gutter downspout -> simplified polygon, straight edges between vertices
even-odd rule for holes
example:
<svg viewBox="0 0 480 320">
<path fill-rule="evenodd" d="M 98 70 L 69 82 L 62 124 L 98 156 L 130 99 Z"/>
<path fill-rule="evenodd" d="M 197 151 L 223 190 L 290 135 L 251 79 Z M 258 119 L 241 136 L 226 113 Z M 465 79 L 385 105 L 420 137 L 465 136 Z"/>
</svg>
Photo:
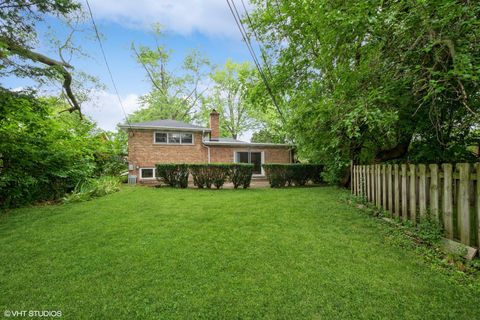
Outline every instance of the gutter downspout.
<svg viewBox="0 0 480 320">
<path fill-rule="evenodd" d="M 208 163 L 211 163 L 211 156 L 210 147 L 204 144 L 204 140 L 205 132 L 203 129 L 202 134 L 202 142 L 205 148 L 206 146 L 207 150 L 208 158 Z"/>
</svg>

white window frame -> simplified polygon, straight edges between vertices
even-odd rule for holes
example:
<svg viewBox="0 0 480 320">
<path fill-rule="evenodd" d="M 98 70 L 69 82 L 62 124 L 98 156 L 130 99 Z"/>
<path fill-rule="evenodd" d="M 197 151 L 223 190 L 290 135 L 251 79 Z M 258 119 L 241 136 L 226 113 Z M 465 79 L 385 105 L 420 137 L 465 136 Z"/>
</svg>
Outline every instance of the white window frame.
<svg viewBox="0 0 480 320">
<path fill-rule="evenodd" d="M 194 145 L 195 143 L 195 136 L 194 132 L 173 131 L 172 131 L 154 131 L 153 134 L 153 144 L 162 145 Z M 167 141 L 165 142 L 156 142 L 156 134 L 159 133 L 163 133 L 167 135 Z M 170 138 L 169 135 L 171 134 L 179 134 L 180 136 L 180 143 L 171 143 L 169 142 Z M 192 136 L 192 142 L 190 143 L 183 143 L 182 140 L 182 134 L 191 134 Z"/>
<path fill-rule="evenodd" d="M 143 168 L 139 168 L 139 176 L 140 180 L 152 180 L 156 179 L 156 168 L 154 167 L 141 167 Z M 149 177 L 145 178 L 143 176 L 143 172 L 141 172 L 145 169 L 152 169 L 153 171 L 153 177 Z"/>
<path fill-rule="evenodd" d="M 265 176 L 264 167 L 263 169 L 263 164 L 265 164 L 265 151 L 261 151 L 245 149 L 241 149 L 237 150 L 234 150 L 233 153 L 233 162 L 236 163 L 240 163 L 238 162 L 237 161 L 237 156 L 236 158 L 237 153 L 242 152 L 247 152 L 248 154 L 249 163 L 251 163 L 251 153 L 261 153 L 261 173 L 259 174 L 255 174 L 254 172 L 253 176 L 260 177 Z"/>
</svg>

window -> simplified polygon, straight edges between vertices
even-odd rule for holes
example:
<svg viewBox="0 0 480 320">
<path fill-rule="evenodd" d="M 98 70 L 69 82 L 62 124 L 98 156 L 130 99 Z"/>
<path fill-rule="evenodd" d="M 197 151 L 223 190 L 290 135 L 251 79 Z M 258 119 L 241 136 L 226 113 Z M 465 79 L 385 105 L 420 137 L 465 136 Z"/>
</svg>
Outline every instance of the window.
<svg viewBox="0 0 480 320">
<path fill-rule="evenodd" d="M 140 178 L 143 179 L 154 179 L 155 177 L 155 169 L 153 168 L 140 168 Z"/>
<path fill-rule="evenodd" d="M 181 143 L 184 144 L 192 144 L 193 142 L 193 134 L 191 133 L 182 133 L 181 136 Z"/>
<path fill-rule="evenodd" d="M 177 143 L 177 144 L 181 142 L 181 134 L 179 133 L 169 133 L 168 136 L 168 143 Z"/>
<path fill-rule="evenodd" d="M 262 174 L 262 152 L 236 152 L 235 155 L 235 162 L 240 163 L 250 163 L 254 165 L 253 172 L 255 174 Z"/>
<path fill-rule="evenodd" d="M 155 143 L 167 143 L 167 133 L 159 132 L 155 132 Z"/>
<path fill-rule="evenodd" d="M 155 132 L 154 135 L 154 143 L 159 144 L 193 144 L 193 133 L 187 132 Z"/>
</svg>

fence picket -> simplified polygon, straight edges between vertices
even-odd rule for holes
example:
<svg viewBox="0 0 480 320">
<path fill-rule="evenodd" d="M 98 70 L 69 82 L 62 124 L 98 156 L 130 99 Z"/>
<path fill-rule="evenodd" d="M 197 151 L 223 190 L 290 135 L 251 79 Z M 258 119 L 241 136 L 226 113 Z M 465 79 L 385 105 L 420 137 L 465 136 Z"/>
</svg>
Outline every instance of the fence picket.
<svg viewBox="0 0 480 320">
<path fill-rule="evenodd" d="M 416 224 L 417 220 L 416 209 L 417 204 L 416 199 L 416 165 L 414 164 L 409 164 L 409 172 L 410 174 L 409 178 L 410 182 L 409 187 L 409 193 L 410 215 L 410 220 L 414 223 L 412 224 Z"/>
<path fill-rule="evenodd" d="M 453 200 L 452 193 L 452 164 L 442 164 L 444 180 L 443 197 L 443 223 L 447 239 L 453 239 L 453 215 L 452 204 Z"/>
<path fill-rule="evenodd" d="M 420 219 L 424 219 L 426 216 L 427 199 L 426 196 L 426 167 L 423 163 L 418 165 L 419 179 L 419 211 Z"/>
<path fill-rule="evenodd" d="M 459 174 L 459 185 L 457 206 L 458 218 L 458 224 L 460 239 L 463 244 L 470 245 L 470 216 L 469 199 L 470 195 L 469 188 L 469 183 L 470 163 L 462 163 L 458 164 Z"/>
<path fill-rule="evenodd" d="M 381 170 L 380 165 L 377 164 L 376 167 L 376 204 L 377 208 L 381 209 Z"/>
<path fill-rule="evenodd" d="M 399 176 L 399 166 L 398 164 L 394 164 L 393 169 L 394 167 L 394 187 L 395 191 L 394 194 L 394 213 L 396 217 L 400 216 L 400 188 L 401 188 Z"/>
<path fill-rule="evenodd" d="M 439 215 L 439 201 L 438 178 L 438 165 L 436 164 L 429 164 L 430 174 L 430 209 L 432 216 L 432 217 L 435 221 L 440 222 Z"/>
<path fill-rule="evenodd" d="M 387 208 L 387 195 L 386 172 L 386 165 L 381 165 L 382 184 L 382 201 L 381 205 L 385 211 Z"/>
<path fill-rule="evenodd" d="M 402 191 L 401 202 L 402 207 L 401 214 L 403 219 L 406 220 L 408 219 L 407 197 L 407 165 L 405 164 L 401 164 L 401 175 Z"/>
<path fill-rule="evenodd" d="M 393 165 L 389 164 L 387 166 L 387 195 L 388 193 L 387 200 L 387 210 L 393 213 L 393 204 L 392 200 L 393 196 L 393 193 L 392 188 L 393 190 L 392 181 L 392 166 Z"/>
<path fill-rule="evenodd" d="M 476 199 L 475 203 L 476 207 L 476 217 L 477 227 L 476 225 L 477 231 L 477 243 L 476 245 L 480 247 L 480 163 L 476 165 Z"/>
</svg>

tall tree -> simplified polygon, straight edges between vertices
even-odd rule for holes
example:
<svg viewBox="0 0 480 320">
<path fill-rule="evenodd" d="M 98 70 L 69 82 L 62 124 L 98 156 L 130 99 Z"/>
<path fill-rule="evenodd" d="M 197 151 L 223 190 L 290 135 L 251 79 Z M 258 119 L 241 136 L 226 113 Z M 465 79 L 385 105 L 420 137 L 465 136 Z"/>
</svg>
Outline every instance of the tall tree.
<svg viewBox="0 0 480 320">
<path fill-rule="evenodd" d="M 138 62 L 144 70 L 152 88 L 149 93 L 141 97 L 141 103 L 143 108 L 133 113 L 129 118 L 130 121 L 135 122 L 159 119 L 170 119 L 188 121 L 196 120 L 200 108 L 204 93 L 207 88 L 203 82 L 210 70 L 210 62 L 197 51 L 192 51 L 186 56 L 180 69 L 176 70 L 172 67 L 170 59 L 171 51 L 159 42 L 162 35 L 159 25 L 154 28 L 155 39 L 157 44 L 155 48 L 132 44 L 132 50 Z"/>
<path fill-rule="evenodd" d="M 479 82 L 480 62 L 479 27 L 480 3 L 476 1 L 439 0 L 427 1 L 367 1 L 347 2 L 339 0 L 302 1 L 298 0 L 276 0 L 262 1 L 254 0 L 254 12 L 244 19 L 252 34 L 256 34 L 273 64 L 270 69 L 269 79 L 278 94 L 283 96 L 288 120 L 287 129 L 298 145 L 301 156 L 327 163 L 332 181 L 341 179 L 350 160 L 357 162 L 386 161 L 397 159 L 433 162 L 467 160 L 469 156 L 467 147 L 472 136 L 472 128 L 478 127 L 480 106 Z M 345 175 L 344 183 L 349 180 Z"/>
<path fill-rule="evenodd" d="M 67 110 L 71 112 L 76 111 L 80 111 L 80 104 L 72 89 L 72 76 L 71 71 L 74 67 L 64 59 L 61 53 L 63 48 L 58 48 L 60 53 L 58 59 L 50 57 L 35 51 L 34 47 L 37 41 L 37 32 L 36 28 L 38 23 L 44 20 L 47 15 L 52 15 L 66 17 L 80 10 L 80 6 L 76 1 L 70 0 L 2 0 L 0 3 L 0 58 L 2 62 L 0 66 L 0 76 L 13 75 L 22 77 L 35 78 L 59 79 L 62 83 L 63 90 L 67 99 L 71 106 Z"/>
<path fill-rule="evenodd" d="M 247 89 L 251 84 L 255 77 L 255 70 L 250 63 L 246 62 L 242 63 L 236 63 L 229 59 L 226 62 L 223 68 L 215 71 L 211 76 L 213 86 L 204 106 L 204 115 L 207 116 L 214 107 L 220 114 L 220 128 L 223 135 L 227 135 L 235 139 L 248 130 L 253 129 L 258 125 L 252 116 L 253 112 L 252 105 L 247 95 Z"/>
</svg>

